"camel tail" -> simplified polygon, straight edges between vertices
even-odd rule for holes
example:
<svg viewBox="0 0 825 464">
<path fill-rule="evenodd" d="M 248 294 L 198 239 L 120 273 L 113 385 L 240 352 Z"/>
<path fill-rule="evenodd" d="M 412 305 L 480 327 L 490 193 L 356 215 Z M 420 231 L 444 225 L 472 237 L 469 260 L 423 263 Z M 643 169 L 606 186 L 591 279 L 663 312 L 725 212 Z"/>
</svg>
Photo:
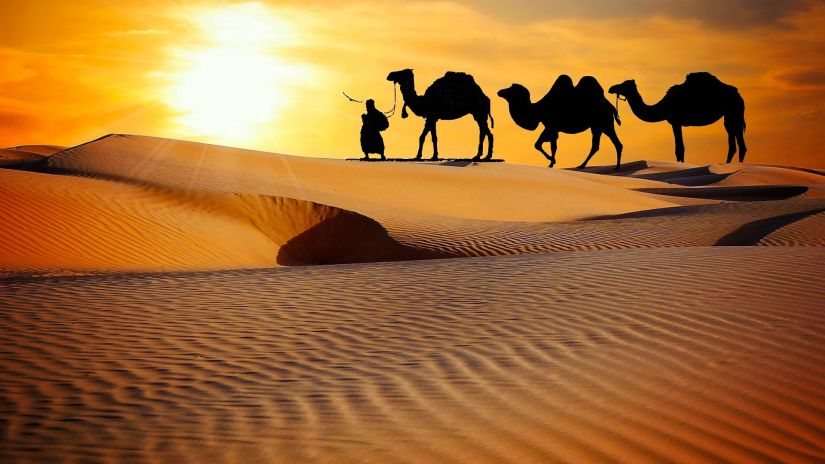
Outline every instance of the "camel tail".
<svg viewBox="0 0 825 464">
<path fill-rule="evenodd" d="M 492 114 L 490 113 L 492 112 L 488 113 L 489 119 L 490 117 L 491 128 L 494 128 L 494 120 Z"/>
</svg>

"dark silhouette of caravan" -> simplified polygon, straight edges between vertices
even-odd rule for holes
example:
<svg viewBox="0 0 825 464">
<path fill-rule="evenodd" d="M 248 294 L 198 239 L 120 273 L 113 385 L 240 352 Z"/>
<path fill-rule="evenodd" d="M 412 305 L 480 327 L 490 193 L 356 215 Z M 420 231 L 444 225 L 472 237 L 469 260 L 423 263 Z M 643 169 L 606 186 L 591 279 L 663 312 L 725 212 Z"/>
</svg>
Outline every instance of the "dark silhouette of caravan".
<svg viewBox="0 0 825 464">
<path fill-rule="evenodd" d="M 508 102 L 511 116 L 518 126 L 528 130 L 535 130 L 540 123 L 545 127 L 534 145 L 550 162 L 549 167 L 553 167 L 556 161 L 555 157 L 559 132 L 574 134 L 590 129 L 592 134 L 592 144 L 591 149 L 585 160 L 578 168 L 583 169 L 595 153 L 599 150 L 601 135 L 606 134 L 615 146 L 617 159 L 616 170 L 621 164 L 622 145 L 615 131 L 614 121 L 620 124 L 616 108 L 605 98 L 603 88 L 593 76 L 584 76 L 574 88 L 571 77 L 561 74 L 546 95 L 536 103 L 531 103 L 529 90 L 517 83 L 498 92 L 499 96 Z M 548 141 L 551 145 L 551 154 L 548 155 L 542 146 Z"/>
<path fill-rule="evenodd" d="M 704 72 L 689 73 L 684 83 L 672 86 L 658 103 L 651 106 L 644 102 L 633 79 L 610 87 L 609 92 L 626 98 L 634 114 L 640 119 L 647 122 L 667 121 L 672 127 L 674 135 L 676 160 L 683 163 L 685 150 L 682 133 L 682 126 L 707 126 L 724 117 L 724 126 L 728 135 L 728 148 L 727 163 L 731 162 L 738 146 L 740 163 L 744 160 L 747 149 L 744 139 L 745 124 L 744 113 L 744 101 L 736 87 L 724 83 L 710 73 Z"/>
<path fill-rule="evenodd" d="M 479 160 L 482 156 L 484 138 L 488 137 L 488 153 L 484 159 L 491 159 L 493 152 L 493 136 L 487 124 L 488 116 L 492 127 L 493 119 L 490 113 L 490 101 L 471 75 L 459 72 L 448 72 L 432 84 L 422 96 L 416 93 L 413 69 L 406 69 L 389 73 L 386 79 L 399 85 L 404 102 L 401 118 L 407 118 L 407 106 L 416 115 L 425 119 L 424 129 L 419 139 L 419 145 L 416 159 L 421 159 L 423 143 L 430 132 L 433 146 L 433 160 L 438 159 L 437 135 L 436 126 L 438 120 L 454 120 L 471 113 L 479 127 L 479 141 L 477 155 L 472 159 Z"/>
</svg>

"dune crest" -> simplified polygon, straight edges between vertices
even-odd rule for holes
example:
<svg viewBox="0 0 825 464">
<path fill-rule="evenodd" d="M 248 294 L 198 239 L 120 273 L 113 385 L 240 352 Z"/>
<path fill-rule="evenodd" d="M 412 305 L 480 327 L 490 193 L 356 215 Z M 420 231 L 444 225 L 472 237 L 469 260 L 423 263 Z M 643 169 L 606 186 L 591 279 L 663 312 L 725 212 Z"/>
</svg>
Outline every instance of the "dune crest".
<svg viewBox="0 0 825 464">
<path fill-rule="evenodd" d="M 281 264 L 322 264 L 429 257 L 434 253 L 414 250 L 394 242 L 378 222 L 359 214 L 306 201 L 249 194 L 190 192 L 70 176 L 59 176 L 21 171 L 0 170 L 0 234 L 3 238 L 4 251 L 0 256 L 0 268 L 11 270 L 67 269 L 72 270 L 186 270 L 273 266 Z"/>
</svg>

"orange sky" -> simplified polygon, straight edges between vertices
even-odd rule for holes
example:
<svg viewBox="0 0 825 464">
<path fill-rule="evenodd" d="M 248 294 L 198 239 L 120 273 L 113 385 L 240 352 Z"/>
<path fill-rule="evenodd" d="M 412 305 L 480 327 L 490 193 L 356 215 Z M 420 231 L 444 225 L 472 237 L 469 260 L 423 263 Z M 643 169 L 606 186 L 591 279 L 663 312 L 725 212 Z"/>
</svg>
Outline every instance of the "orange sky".
<svg viewBox="0 0 825 464">
<path fill-rule="evenodd" d="M 447 70 L 470 72 L 493 101 L 497 157 L 520 163 L 546 164 L 532 146 L 537 135 L 516 127 L 496 91 L 518 81 L 540 98 L 560 73 L 596 76 L 604 87 L 634 77 L 649 104 L 659 100 L 670 85 L 683 81 L 687 72 L 705 70 L 738 87 L 746 102 L 748 162 L 825 167 L 820 152 L 825 140 L 825 6 L 822 2 L 749 0 L 701 0 L 681 2 L 585 0 L 552 2 L 510 1 L 358 1 L 242 2 L 102 0 L 3 0 L 0 9 L 0 146 L 41 143 L 74 145 L 114 131 L 197 140 L 285 153 L 335 157 L 360 155 L 358 133 L 362 108 L 343 99 L 342 89 L 358 98 L 376 98 L 380 109 L 392 106 L 392 86 L 384 80 L 389 71 L 414 67 L 419 92 Z M 638 121 L 622 103 L 619 135 L 625 146 L 625 159 L 674 159 L 672 135 L 667 123 L 649 124 Z M 721 162 L 727 150 L 721 121 L 710 127 L 685 129 L 688 163 Z M 477 133 L 470 117 L 438 124 L 441 155 L 474 155 Z M 394 117 L 384 138 L 392 156 L 413 156 L 423 119 Z M 578 165 L 589 147 L 589 134 L 560 136 L 559 166 Z M 606 139 L 595 164 L 612 163 L 613 148 Z"/>
</svg>

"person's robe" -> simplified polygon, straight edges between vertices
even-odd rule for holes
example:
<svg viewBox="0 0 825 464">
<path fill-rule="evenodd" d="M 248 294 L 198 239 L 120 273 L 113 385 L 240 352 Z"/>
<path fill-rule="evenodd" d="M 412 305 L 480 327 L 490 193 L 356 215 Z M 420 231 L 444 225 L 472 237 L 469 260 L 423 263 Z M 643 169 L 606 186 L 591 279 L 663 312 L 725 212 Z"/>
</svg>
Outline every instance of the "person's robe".
<svg viewBox="0 0 825 464">
<path fill-rule="evenodd" d="M 385 150 L 383 139 L 380 132 L 388 128 L 389 123 L 385 115 L 376 109 L 372 108 L 362 115 L 362 126 L 360 136 L 360 140 L 362 151 L 365 155 L 372 153 L 383 155 Z"/>
</svg>

